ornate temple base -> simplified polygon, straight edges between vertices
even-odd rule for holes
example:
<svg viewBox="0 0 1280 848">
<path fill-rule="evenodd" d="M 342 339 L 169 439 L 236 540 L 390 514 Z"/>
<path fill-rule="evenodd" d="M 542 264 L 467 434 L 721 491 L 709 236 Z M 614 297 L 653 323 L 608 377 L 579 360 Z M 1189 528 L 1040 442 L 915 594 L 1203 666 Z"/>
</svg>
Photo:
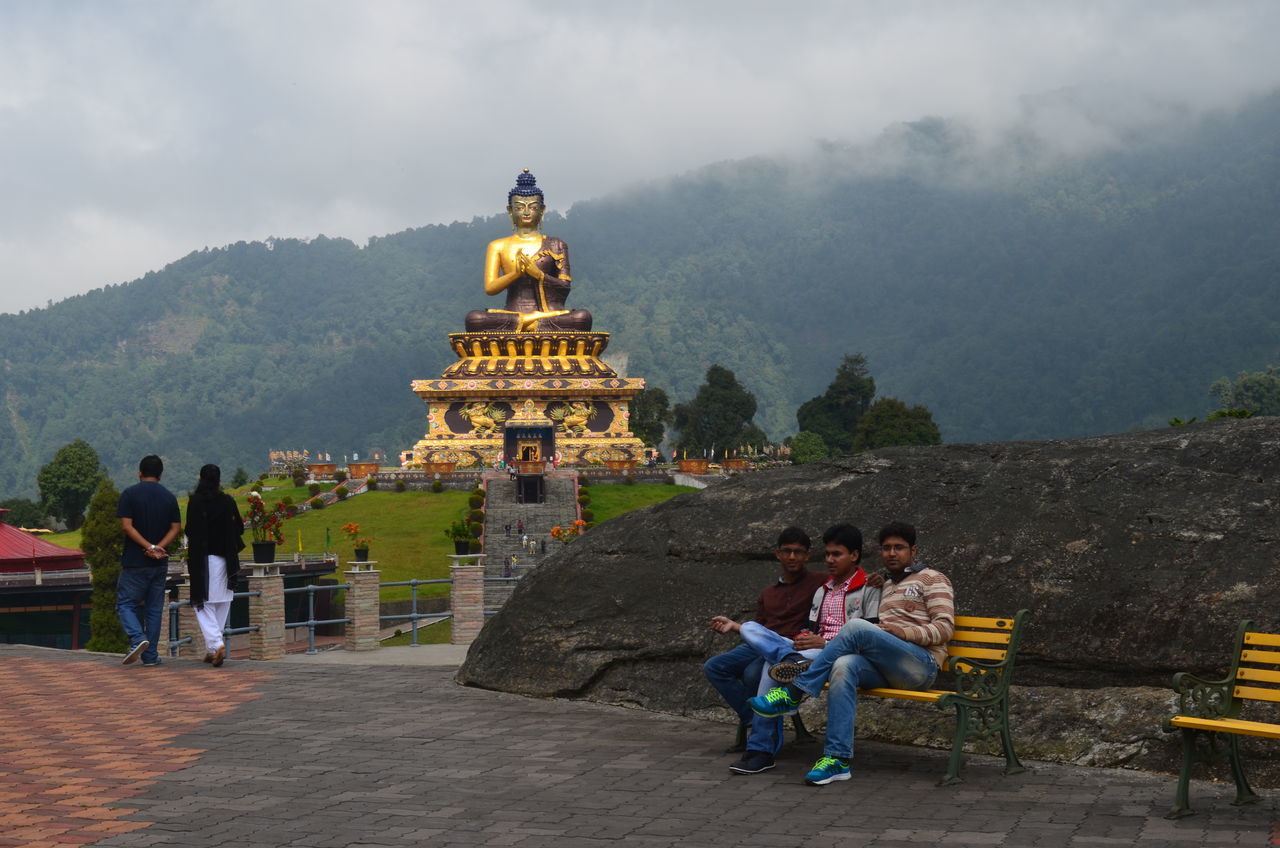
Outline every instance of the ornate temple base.
<svg viewBox="0 0 1280 848">
<path fill-rule="evenodd" d="M 644 380 L 624 378 L 598 358 L 608 343 L 608 333 L 558 331 L 542 333 L 456 333 L 449 338 L 460 359 L 438 379 L 414 380 L 413 389 L 427 404 L 427 432 L 413 448 L 413 463 L 454 463 L 458 469 L 495 465 L 499 460 L 582 465 L 644 458 L 644 444 L 629 431 L 631 401 L 644 386 Z"/>
</svg>

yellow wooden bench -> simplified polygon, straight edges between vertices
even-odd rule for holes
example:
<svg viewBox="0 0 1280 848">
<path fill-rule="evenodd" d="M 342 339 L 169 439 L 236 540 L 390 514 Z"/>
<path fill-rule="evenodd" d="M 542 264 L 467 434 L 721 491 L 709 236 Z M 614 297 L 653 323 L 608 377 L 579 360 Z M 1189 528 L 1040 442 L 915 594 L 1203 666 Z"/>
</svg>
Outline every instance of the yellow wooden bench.
<svg viewBox="0 0 1280 848">
<path fill-rule="evenodd" d="M 1005 776 L 1025 772 L 1014 751 L 1008 717 L 1008 696 L 1016 656 L 1028 611 L 1024 609 L 1011 618 L 1001 617 L 956 616 L 956 630 L 947 646 L 947 658 L 943 670 L 953 673 L 955 685 L 952 689 L 913 690 L 886 688 L 860 689 L 858 694 L 933 704 L 942 709 L 955 707 L 957 720 L 948 770 L 939 785 L 949 785 L 961 782 L 960 772 L 965 742 L 986 739 L 999 739 L 1006 761 Z M 803 727 L 797 723 L 797 735 Z"/>
<path fill-rule="evenodd" d="M 1194 813 L 1189 804 L 1188 789 L 1191 767 L 1197 763 L 1215 763 L 1225 759 L 1229 762 L 1238 793 L 1233 805 L 1244 805 L 1260 800 L 1247 783 L 1238 746 L 1240 735 L 1280 740 L 1280 724 L 1240 719 L 1245 701 L 1280 703 L 1280 634 L 1252 632 L 1253 621 L 1245 620 L 1239 624 L 1233 662 L 1229 674 L 1223 680 L 1207 680 L 1186 672 L 1173 676 L 1173 688 L 1179 693 L 1179 713 L 1167 721 L 1166 730 L 1180 730 L 1183 756 L 1174 804 L 1165 818 L 1175 819 Z"/>
</svg>

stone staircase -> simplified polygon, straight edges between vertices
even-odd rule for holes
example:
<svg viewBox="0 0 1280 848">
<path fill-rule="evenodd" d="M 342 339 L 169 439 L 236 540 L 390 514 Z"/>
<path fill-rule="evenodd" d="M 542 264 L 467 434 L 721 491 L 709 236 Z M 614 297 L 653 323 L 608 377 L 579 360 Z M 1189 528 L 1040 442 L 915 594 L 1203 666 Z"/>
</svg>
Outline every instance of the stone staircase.
<svg viewBox="0 0 1280 848">
<path fill-rule="evenodd" d="M 487 492 L 485 507 L 485 578 L 520 577 L 532 570 L 561 545 L 550 536 L 551 527 L 570 525 L 577 517 L 577 473 L 569 470 L 552 470 L 545 475 L 545 502 L 540 504 L 522 504 L 516 502 L 516 485 L 505 472 L 487 472 L 484 477 Z M 514 589 L 514 583 L 485 583 L 485 610 L 497 610 L 504 604 Z M 524 535 L 537 544 L 533 553 L 524 548 L 517 527 L 523 521 Z M 516 559 L 515 565 L 507 573 L 507 564 L 513 555 Z M 542 554 L 544 541 L 546 554 Z"/>
</svg>

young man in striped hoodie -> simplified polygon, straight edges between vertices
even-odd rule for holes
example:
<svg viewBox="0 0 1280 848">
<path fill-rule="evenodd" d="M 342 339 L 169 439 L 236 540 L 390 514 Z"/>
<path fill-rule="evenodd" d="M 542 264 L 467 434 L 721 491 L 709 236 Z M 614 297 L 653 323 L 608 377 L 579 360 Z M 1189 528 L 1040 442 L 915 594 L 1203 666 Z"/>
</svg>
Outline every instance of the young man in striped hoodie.
<svg viewBox="0 0 1280 848">
<path fill-rule="evenodd" d="M 806 695 L 819 695 L 829 679 L 826 738 L 823 755 L 805 777 L 806 784 L 819 785 L 849 779 L 858 688 L 886 687 L 921 690 L 929 688 L 946 656 L 946 646 L 954 631 L 954 594 L 949 578 L 937 571 L 914 562 L 917 550 L 915 527 L 895 520 L 881 529 L 878 536 L 882 561 L 888 572 L 880 603 L 878 624 L 851 618 L 836 637 L 830 640 L 806 669 L 803 663 L 779 663 L 770 672 L 776 680 L 794 676 L 793 681 L 747 701 L 755 713 L 766 717 L 792 714 Z"/>
</svg>

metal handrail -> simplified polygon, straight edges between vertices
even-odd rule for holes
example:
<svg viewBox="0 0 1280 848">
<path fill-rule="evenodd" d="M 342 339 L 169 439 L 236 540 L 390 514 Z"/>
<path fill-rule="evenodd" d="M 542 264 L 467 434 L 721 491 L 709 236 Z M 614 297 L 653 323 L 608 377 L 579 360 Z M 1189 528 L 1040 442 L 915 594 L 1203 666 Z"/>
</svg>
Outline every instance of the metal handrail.
<svg viewBox="0 0 1280 848">
<path fill-rule="evenodd" d="M 308 655 L 314 655 L 318 653 L 315 646 L 315 631 L 317 626 L 329 624 L 348 624 L 352 622 L 351 618 L 320 620 L 315 619 L 315 592 L 320 591 L 333 591 L 351 589 L 351 583 L 330 585 L 310 585 L 283 589 L 283 594 L 308 593 L 308 620 L 297 622 L 285 622 L 284 627 L 290 629 L 304 626 L 308 628 Z"/>
<path fill-rule="evenodd" d="M 168 645 L 171 659 L 177 657 L 181 646 L 193 644 L 194 636 L 179 638 L 180 628 L 179 612 L 182 606 L 191 606 L 190 600 L 170 601 L 167 605 L 169 616 L 169 634 Z M 224 637 L 259 631 L 260 627 L 256 625 L 239 628 L 223 628 Z M 237 598 L 261 597 L 261 590 L 238 592 L 233 593 L 233 601 Z"/>
<path fill-rule="evenodd" d="M 393 615 L 379 615 L 379 622 L 407 620 L 411 623 L 411 647 L 419 647 L 417 621 L 427 618 L 443 620 L 452 618 L 452 611 L 448 610 L 434 613 L 419 613 L 417 607 L 418 594 L 417 587 L 421 585 L 444 584 L 452 584 L 452 578 L 422 580 L 412 579 L 407 581 L 379 582 L 379 589 L 386 587 L 409 586 L 411 590 L 411 610 L 409 614 Z"/>
</svg>

